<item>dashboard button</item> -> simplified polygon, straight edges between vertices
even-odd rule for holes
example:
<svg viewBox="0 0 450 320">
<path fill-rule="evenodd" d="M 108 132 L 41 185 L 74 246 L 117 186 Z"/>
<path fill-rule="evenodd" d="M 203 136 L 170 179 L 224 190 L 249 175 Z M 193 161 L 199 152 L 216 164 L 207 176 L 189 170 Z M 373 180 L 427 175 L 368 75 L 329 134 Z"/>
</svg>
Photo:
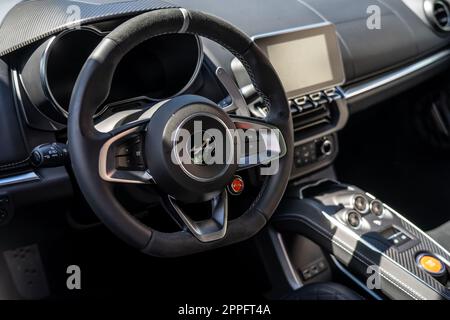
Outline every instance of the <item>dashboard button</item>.
<svg viewBox="0 0 450 320">
<path fill-rule="evenodd" d="M 242 177 L 236 175 L 233 180 L 228 186 L 228 190 L 230 194 L 235 195 L 239 195 L 244 191 L 245 185 L 244 181 Z"/>
<path fill-rule="evenodd" d="M 438 276 L 444 274 L 446 270 L 445 265 L 437 258 L 431 255 L 427 254 L 420 254 L 417 258 L 417 262 L 419 266 L 420 267 L 424 270 L 433 275 L 437 275 Z"/>
<path fill-rule="evenodd" d="M 326 139 L 319 143 L 320 147 L 319 150 L 322 156 L 328 156 L 332 154 L 334 149 L 332 141 L 328 139 Z"/>
<path fill-rule="evenodd" d="M 397 247 L 400 247 L 409 242 L 412 240 L 409 236 L 404 233 L 404 232 L 401 231 L 388 238 L 388 241 L 392 244 Z"/>
<path fill-rule="evenodd" d="M 310 95 L 311 100 L 316 101 L 314 102 L 319 102 L 321 99 L 323 97 L 321 92 L 317 92 Z"/>
<path fill-rule="evenodd" d="M 335 97 L 337 93 L 336 92 L 336 88 L 328 88 L 330 89 L 326 89 L 324 92 L 326 96 L 334 98 Z"/>
<path fill-rule="evenodd" d="M 306 96 L 302 96 L 304 97 L 297 98 L 293 101 L 298 105 L 301 106 L 305 105 L 308 100 Z"/>
</svg>

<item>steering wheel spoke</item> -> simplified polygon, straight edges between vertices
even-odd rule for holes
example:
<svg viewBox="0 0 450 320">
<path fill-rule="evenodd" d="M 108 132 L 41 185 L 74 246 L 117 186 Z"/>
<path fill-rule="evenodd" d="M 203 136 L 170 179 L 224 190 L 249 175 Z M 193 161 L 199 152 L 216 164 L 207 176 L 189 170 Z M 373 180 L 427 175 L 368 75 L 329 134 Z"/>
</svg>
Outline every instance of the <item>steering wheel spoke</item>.
<svg viewBox="0 0 450 320">
<path fill-rule="evenodd" d="M 130 184 L 153 184 L 154 181 L 145 163 L 144 140 L 147 121 L 141 121 L 122 127 L 120 127 L 110 132 L 110 136 L 103 144 L 100 150 L 99 163 L 99 173 L 101 178 L 106 181 L 110 182 Z"/>
<path fill-rule="evenodd" d="M 285 156 L 287 151 L 285 140 L 280 130 L 276 127 L 264 121 L 252 118 L 236 116 L 230 116 L 235 125 L 237 130 L 236 131 L 235 137 L 238 141 L 238 158 L 239 170 L 243 170 L 258 166 L 269 165 L 273 162 L 278 160 Z"/>
<path fill-rule="evenodd" d="M 226 235 L 228 214 L 228 194 L 225 189 L 222 193 L 210 200 L 212 208 L 211 218 L 209 219 L 198 221 L 193 220 L 180 206 L 176 199 L 170 196 L 168 196 L 167 204 L 170 205 L 168 209 L 178 223 L 185 226 L 200 242 L 209 242 L 221 239 Z"/>
</svg>

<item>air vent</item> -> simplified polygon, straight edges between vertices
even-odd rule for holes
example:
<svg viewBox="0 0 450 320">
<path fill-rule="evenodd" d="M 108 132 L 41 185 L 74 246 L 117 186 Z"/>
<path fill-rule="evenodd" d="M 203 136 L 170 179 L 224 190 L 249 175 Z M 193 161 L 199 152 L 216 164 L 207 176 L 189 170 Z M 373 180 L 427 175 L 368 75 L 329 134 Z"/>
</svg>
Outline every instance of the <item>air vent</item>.
<svg viewBox="0 0 450 320">
<path fill-rule="evenodd" d="M 450 32 L 450 6 L 446 1 L 442 0 L 424 0 L 424 9 L 427 17 L 429 21 L 434 28 L 439 31 Z"/>
<path fill-rule="evenodd" d="M 331 124 L 331 113 L 328 104 L 322 104 L 317 107 L 306 110 L 299 112 L 297 110 L 293 110 L 292 114 L 293 120 L 293 124 L 295 133 L 301 132 L 304 133 L 312 132 L 316 130 L 319 130 Z"/>
</svg>

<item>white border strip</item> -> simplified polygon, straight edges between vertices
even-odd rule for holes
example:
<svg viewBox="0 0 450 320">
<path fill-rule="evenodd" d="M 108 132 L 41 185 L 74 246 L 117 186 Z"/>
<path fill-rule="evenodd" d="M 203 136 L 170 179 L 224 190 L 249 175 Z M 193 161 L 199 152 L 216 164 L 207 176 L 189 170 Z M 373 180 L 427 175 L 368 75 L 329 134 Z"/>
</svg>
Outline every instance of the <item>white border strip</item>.
<svg viewBox="0 0 450 320">
<path fill-rule="evenodd" d="M 446 49 L 411 65 L 385 75 L 379 77 L 373 80 L 368 81 L 362 84 L 353 86 L 343 91 L 346 99 L 351 99 L 357 96 L 368 92 L 376 89 L 419 71 L 450 56 L 450 49 Z"/>
<path fill-rule="evenodd" d="M 3 178 L 0 178 L 0 187 L 16 184 L 21 183 L 38 180 L 40 179 L 38 175 L 34 172 L 30 172 L 22 174 L 7 177 Z"/>
</svg>

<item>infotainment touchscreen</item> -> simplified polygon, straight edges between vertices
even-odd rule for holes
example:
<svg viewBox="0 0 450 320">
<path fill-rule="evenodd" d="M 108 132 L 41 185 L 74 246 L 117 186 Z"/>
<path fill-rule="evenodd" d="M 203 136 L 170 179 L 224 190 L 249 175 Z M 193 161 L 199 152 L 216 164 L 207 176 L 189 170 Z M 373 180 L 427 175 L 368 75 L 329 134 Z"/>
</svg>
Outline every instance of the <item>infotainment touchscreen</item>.
<svg viewBox="0 0 450 320">
<path fill-rule="evenodd" d="M 293 30 L 259 36 L 254 38 L 255 42 L 265 53 L 274 67 L 281 80 L 287 94 L 288 98 L 292 98 L 323 89 L 339 85 L 344 83 L 344 73 L 342 59 L 337 38 L 335 26 L 331 24 L 324 24 L 314 28 Z"/>
</svg>

